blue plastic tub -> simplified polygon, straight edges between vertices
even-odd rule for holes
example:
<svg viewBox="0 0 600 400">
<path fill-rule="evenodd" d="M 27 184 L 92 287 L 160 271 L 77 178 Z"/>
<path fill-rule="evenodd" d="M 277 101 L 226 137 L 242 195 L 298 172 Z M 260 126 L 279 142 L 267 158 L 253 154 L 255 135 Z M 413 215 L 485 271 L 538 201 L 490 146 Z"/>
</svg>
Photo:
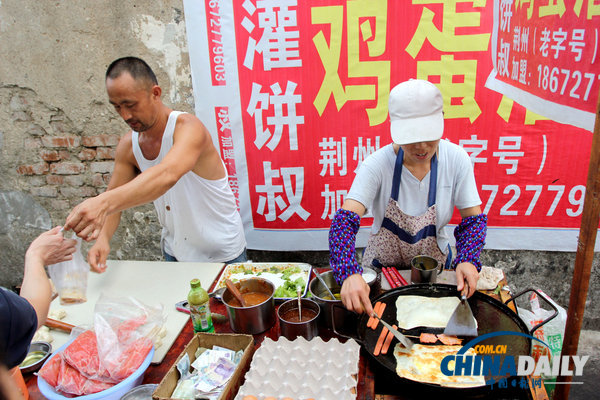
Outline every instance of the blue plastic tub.
<svg viewBox="0 0 600 400">
<path fill-rule="evenodd" d="M 76 398 L 82 400 L 95 400 L 99 399 L 106 400 L 118 400 L 126 393 L 133 388 L 140 385 L 142 382 L 144 374 L 150 364 L 154 354 L 154 347 L 152 347 L 150 351 L 138 369 L 130 376 L 121 382 L 110 388 L 100 392 L 88 395 L 73 397 L 67 397 L 54 390 L 42 377 L 38 376 L 37 382 L 39 390 L 47 399 L 54 400 L 67 400 Z M 69 341 L 57 350 L 46 362 L 47 363 L 54 357 L 65 349 L 70 343 Z"/>
</svg>

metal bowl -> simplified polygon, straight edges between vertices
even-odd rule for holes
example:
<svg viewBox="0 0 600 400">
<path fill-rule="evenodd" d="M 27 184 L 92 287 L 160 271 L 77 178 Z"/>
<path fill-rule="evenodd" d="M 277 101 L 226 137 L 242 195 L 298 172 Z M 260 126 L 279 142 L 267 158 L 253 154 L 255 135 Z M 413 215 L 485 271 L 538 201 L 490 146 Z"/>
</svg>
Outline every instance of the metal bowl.
<svg viewBox="0 0 600 400">
<path fill-rule="evenodd" d="M 332 318 L 336 317 L 335 326 L 340 327 L 344 325 L 344 315 L 336 312 L 334 312 L 334 305 L 342 306 L 342 301 L 338 299 L 330 299 L 326 288 L 316 276 L 309 282 L 309 291 L 313 300 L 317 302 L 321 309 L 321 323 L 327 328 L 332 329 L 333 325 Z M 320 274 L 324 282 L 334 294 L 340 294 L 341 286 L 335 281 L 332 270 L 330 270 Z"/>
<path fill-rule="evenodd" d="M 119 400 L 152 400 L 152 395 L 155 390 L 158 386 L 158 384 L 145 384 L 136 387 L 132 389 L 122 396 Z"/>
<path fill-rule="evenodd" d="M 22 374 L 34 372 L 40 369 L 52 352 L 52 347 L 50 343 L 41 341 L 31 342 L 28 353 L 24 360 L 19 367 Z M 31 363 L 27 361 L 33 358 L 37 358 L 37 360 Z"/>
<path fill-rule="evenodd" d="M 375 296 L 379 295 L 381 287 L 381 274 L 377 269 L 367 267 L 363 267 L 363 277 L 370 288 L 370 292 L 369 297 L 374 298 Z"/>
<path fill-rule="evenodd" d="M 276 321 L 274 298 L 275 287 L 273 283 L 265 279 L 257 277 L 241 280 L 235 284 L 241 293 L 254 292 L 259 292 L 268 294 L 269 298 L 263 302 L 254 306 L 244 307 L 237 307 L 229 304 L 234 296 L 227 288 L 223 293 L 222 298 L 227 310 L 231 329 L 237 333 L 256 334 L 261 333 L 272 327 Z"/>
</svg>

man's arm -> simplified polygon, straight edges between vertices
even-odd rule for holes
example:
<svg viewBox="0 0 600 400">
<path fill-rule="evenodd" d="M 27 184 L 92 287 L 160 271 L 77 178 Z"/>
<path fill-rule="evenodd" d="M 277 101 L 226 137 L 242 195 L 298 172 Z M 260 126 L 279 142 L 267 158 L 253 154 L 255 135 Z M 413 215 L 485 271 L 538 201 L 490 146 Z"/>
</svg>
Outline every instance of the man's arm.
<svg viewBox="0 0 600 400">
<path fill-rule="evenodd" d="M 112 175 L 108 185 L 107 191 L 112 190 L 129 182 L 135 178 L 138 173 L 136 161 L 132 151 L 131 132 L 129 132 L 120 141 L 117 147 L 115 157 L 115 163 Z M 116 230 L 120 222 L 121 212 L 117 212 L 107 216 L 104 224 L 95 243 L 88 252 L 87 260 L 93 272 L 103 273 L 106 269 L 106 262 L 110 249 L 110 241 Z"/>
<path fill-rule="evenodd" d="M 214 149 L 210 136 L 202 123 L 194 116 L 183 114 L 179 117 L 174 137 L 174 143 L 172 148 L 160 163 L 146 170 L 133 179 L 84 202 L 75 207 L 67 218 L 65 229 L 72 229 L 81 237 L 88 241 L 98 238 L 107 216 L 114 213 L 154 200 L 163 194 L 175 184 L 183 175 L 193 169 L 204 153 Z"/>
</svg>

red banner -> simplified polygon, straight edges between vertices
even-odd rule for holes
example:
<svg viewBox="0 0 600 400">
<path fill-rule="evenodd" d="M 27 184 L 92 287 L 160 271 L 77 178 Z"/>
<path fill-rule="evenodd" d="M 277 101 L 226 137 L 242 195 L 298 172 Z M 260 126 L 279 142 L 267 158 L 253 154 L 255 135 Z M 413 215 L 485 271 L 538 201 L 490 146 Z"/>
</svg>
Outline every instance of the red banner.
<svg viewBox="0 0 600 400">
<path fill-rule="evenodd" d="M 569 123 L 593 131 L 596 109 L 596 99 L 600 89 L 600 27 L 600 5 L 593 1 L 573 0 L 561 0 L 540 2 L 496 0 L 496 23 L 494 29 L 492 52 L 495 67 L 490 79 L 489 86 L 546 116 L 560 122 Z"/>
<path fill-rule="evenodd" d="M 264 242 L 264 231 L 317 234 L 318 241 L 304 235 L 305 249 L 327 248 L 326 233 L 336 210 L 340 207 L 362 161 L 375 150 L 391 142 L 387 109 L 389 89 L 410 78 L 426 79 L 436 84 L 444 96 L 445 128 L 444 138 L 462 146 L 471 156 L 485 211 L 489 216 L 488 248 L 545 248 L 546 244 L 533 234 L 531 243 L 502 237 L 508 229 L 576 230 L 580 225 L 591 136 L 589 131 L 555 122 L 530 111 L 484 85 L 494 69 L 491 47 L 495 10 L 491 1 L 414 0 L 410 1 L 358 0 L 344 1 L 249 0 L 236 1 L 219 11 L 228 15 L 230 37 L 223 38 L 235 51 L 227 65 L 229 91 L 220 98 L 207 98 L 205 88 L 195 86 L 197 109 L 230 103 L 233 137 L 242 147 L 235 152 L 247 171 L 237 171 L 245 189 L 240 206 L 246 223 L 250 248 L 302 249 L 298 235 L 287 248 Z M 598 74 L 598 63 L 583 68 L 572 61 L 580 54 L 583 59 L 593 53 L 586 30 L 584 46 L 567 44 L 583 25 L 559 19 L 568 38 L 559 58 L 553 61 L 553 43 L 548 43 L 547 57 L 540 51 L 536 60 L 527 62 L 527 84 L 537 91 L 556 91 L 566 106 L 584 108 L 596 101 L 599 85 L 595 77 L 588 91 L 586 74 Z M 511 50 L 524 6 L 513 12 L 510 31 L 499 29 L 499 44 L 510 40 Z M 501 78 L 510 81 L 523 44 L 519 41 L 519 51 L 510 52 L 509 77 L 504 69 Z M 553 68 L 569 69 L 569 83 L 554 83 Z M 529 46 L 540 46 L 543 34 L 530 27 Z M 583 77 L 575 99 L 570 95 L 577 70 Z M 186 19 L 189 28 L 194 8 L 186 3 Z M 191 56 L 193 73 L 206 74 L 198 65 Z M 588 23 L 598 25 L 600 18 L 594 14 Z M 188 29 L 191 55 L 194 42 Z M 549 70 L 547 84 L 544 77 L 546 65 Z M 372 220 L 365 218 L 362 226 L 368 226 Z"/>
</svg>

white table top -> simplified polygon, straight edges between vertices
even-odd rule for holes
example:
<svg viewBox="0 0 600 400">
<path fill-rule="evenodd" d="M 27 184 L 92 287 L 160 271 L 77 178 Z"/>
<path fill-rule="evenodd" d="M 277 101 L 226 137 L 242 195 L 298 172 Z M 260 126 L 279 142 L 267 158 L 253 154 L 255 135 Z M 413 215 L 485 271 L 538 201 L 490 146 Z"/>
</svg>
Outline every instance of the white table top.
<svg viewBox="0 0 600 400">
<path fill-rule="evenodd" d="M 107 271 L 101 274 L 90 273 L 88 279 L 87 302 L 73 305 L 61 305 L 57 297 L 51 304 L 50 310 L 64 309 L 68 315 L 62 321 L 75 325 L 92 325 L 94 307 L 101 294 L 120 297 L 132 296 L 148 306 L 163 305 L 167 316 L 166 323 L 167 332 L 162 345 L 155 352 L 152 363 L 160 363 L 171 346 L 189 319 L 189 315 L 176 311 L 175 304 L 181 300 L 185 300 L 190 287 L 189 283 L 191 279 L 197 278 L 201 280 L 202 286 L 207 290 L 218 275 L 224 264 L 220 263 L 172 262 L 140 261 L 123 261 L 109 260 Z M 57 349 L 69 340 L 69 334 L 56 330 L 51 330 L 54 340 L 52 344 L 53 349 Z"/>
</svg>

